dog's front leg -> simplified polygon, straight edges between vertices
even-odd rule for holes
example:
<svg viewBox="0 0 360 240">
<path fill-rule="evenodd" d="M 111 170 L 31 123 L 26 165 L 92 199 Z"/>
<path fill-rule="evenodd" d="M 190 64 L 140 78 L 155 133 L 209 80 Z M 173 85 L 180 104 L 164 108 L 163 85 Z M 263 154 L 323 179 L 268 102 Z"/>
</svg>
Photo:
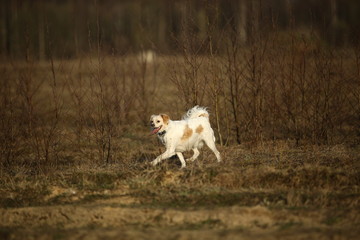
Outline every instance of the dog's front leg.
<svg viewBox="0 0 360 240">
<path fill-rule="evenodd" d="M 150 162 L 150 165 L 151 163 L 154 167 L 156 165 L 163 160 L 169 158 L 174 155 L 175 155 L 175 151 L 173 150 L 166 150 L 163 154 L 159 155 L 156 159 Z"/>
<path fill-rule="evenodd" d="M 180 152 L 176 152 L 176 154 L 181 162 L 181 168 L 185 168 L 186 167 L 186 163 L 184 159 L 183 154 Z"/>
</svg>

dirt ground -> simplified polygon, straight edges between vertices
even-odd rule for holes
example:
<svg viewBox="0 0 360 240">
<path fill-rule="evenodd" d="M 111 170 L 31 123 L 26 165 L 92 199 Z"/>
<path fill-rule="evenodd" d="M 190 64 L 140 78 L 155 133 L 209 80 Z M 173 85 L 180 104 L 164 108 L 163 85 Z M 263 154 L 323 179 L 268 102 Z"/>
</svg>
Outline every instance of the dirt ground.
<svg viewBox="0 0 360 240">
<path fill-rule="evenodd" d="M 355 238 L 358 232 L 353 229 L 342 229 L 338 227 L 328 227 L 322 221 L 325 213 L 314 212 L 294 213 L 282 210 L 270 210 L 262 206 L 248 207 L 232 207 L 207 210 L 196 210 L 184 211 L 168 209 L 131 208 L 108 205 L 110 204 L 100 202 L 95 204 L 71 206 L 25 208 L 1 211 L 2 219 L 5 228 L 17 228 L 15 232 L 3 233 L 3 237 L 10 239 L 32 238 L 37 239 L 50 239 L 63 236 L 69 239 L 111 239 L 121 238 L 136 239 L 143 238 L 166 239 L 190 239 L 197 238 L 216 239 L 220 238 L 231 239 L 235 237 L 242 239 L 251 239 L 255 238 L 276 239 L 281 236 L 293 239 L 301 239 L 309 237 L 320 239 L 333 238 L 340 239 L 344 235 Z M 353 216 L 349 216 L 349 220 L 358 220 Z M 61 226 L 61 230 L 57 227 Z"/>
<path fill-rule="evenodd" d="M 258 205 L 249 207 L 240 206 L 218 207 L 210 208 L 206 207 L 181 209 L 176 208 L 150 207 L 138 205 L 137 200 L 125 194 L 120 195 L 115 192 L 107 192 L 109 198 L 99 200 L 89 203 L 4 209 L 0 209 L 0 239 L 280 239 L 357 239 L 360 233 L 360 214 L 354 211 L 327 209 L 297 209 L 275 208 Z M 55 194 L 62 190 L 56 189 Z"/>
</svg>

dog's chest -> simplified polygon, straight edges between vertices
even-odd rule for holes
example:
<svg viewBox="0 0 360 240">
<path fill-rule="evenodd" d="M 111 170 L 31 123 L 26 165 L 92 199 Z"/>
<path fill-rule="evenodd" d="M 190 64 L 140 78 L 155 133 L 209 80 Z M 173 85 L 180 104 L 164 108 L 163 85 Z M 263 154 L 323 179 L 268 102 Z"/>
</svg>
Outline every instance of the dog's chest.
<svg viewBox="0 0 360 240">
<path fill-rule="evenodd" d="M 158 139 L 162 142 L 161 143 L 165 145 L 166 144 L 165 135 L 158 135 Z"/>
</svg>

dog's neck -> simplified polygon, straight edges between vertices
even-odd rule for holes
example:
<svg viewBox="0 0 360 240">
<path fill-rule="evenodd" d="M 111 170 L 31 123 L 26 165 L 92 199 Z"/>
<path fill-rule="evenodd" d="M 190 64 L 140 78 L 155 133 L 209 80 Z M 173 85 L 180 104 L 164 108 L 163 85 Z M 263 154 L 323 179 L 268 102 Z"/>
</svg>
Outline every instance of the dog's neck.
<svg viewBox="0 0 360 240">
<path fill-rule="evenodd" d="M 157 135 L 159 139 L 162 143 L 163 144 L 165 145 L 166 143 L 165 138 L 166 130 L 165 130 L 161 132 L 156 133 L 158 134 Z"/>
<path fill-rule="evenodd" d="M 159 132 L 156 134 L 160 137 L 162 137 L 166 134 L 166 130 L 165 130 L 161 132 Z"/>
</svg>

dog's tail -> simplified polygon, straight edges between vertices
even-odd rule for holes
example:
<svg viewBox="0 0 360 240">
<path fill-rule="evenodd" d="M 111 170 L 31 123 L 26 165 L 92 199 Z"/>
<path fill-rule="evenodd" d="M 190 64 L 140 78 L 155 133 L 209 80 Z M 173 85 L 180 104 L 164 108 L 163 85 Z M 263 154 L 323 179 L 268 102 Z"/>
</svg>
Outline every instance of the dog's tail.
<svg viewBox="0 0 360 240">
<path fill-rule="evenodd" d="M 183 120 L 186 120 L 195 118 L 200 117 L 204 117 L 209 118 L 209 114 L 206 108 L 197 106 L 195 106 L 189 110 L 188 111 L 183 117 Z"/>
</svg>

